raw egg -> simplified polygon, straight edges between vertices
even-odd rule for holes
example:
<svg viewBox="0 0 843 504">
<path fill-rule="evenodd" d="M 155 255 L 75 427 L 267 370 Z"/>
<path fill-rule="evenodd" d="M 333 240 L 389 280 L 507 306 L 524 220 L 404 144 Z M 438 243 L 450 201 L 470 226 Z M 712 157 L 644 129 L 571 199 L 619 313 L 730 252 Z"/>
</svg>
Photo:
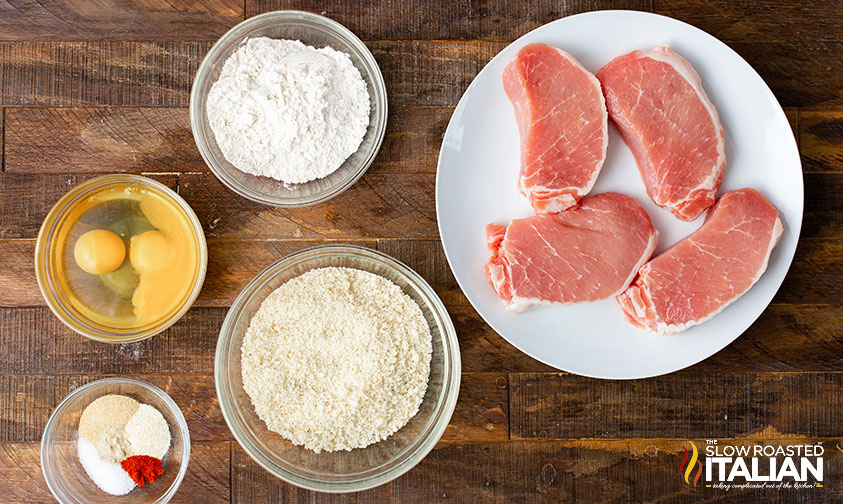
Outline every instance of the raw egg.
<svg viewBox="0 0 843 504">
<path fill-rule="evenodd" d="M 132 265 L 139 274 L 146 272 L 156 271 L 164 268 L 170 264 L 170 245 L 165 234 L 157 230 L 151 230 L 131 238 L 130 247 L 130 260 Z"/>
<path fill-rule="evenodd" d="M 100 275 L 112 272 L 119 268 L 125 258 L 125 245 L 122 239 L 113 232 L 103 229 L 96 229 L 87 232 L 78 238 L 74 247 L 74 257 L 77 264 L 83 271 L 96 275 Z"/>
</svg>

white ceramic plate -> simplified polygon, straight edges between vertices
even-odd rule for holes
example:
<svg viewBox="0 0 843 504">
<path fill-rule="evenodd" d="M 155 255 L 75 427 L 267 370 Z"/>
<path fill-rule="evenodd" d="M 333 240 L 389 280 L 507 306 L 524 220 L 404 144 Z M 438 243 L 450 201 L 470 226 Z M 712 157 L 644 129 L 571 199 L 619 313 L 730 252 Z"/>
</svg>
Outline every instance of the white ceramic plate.
<svg viewBox="0 0 843 504">
<path fill-rule="evenodd" d="M 800 230 L 803 208 L 803 185 L 800 158 L 789 123 L 771 91 L 748 63 L 723 43 L 699 29 L 668 17 L 633 11 L 599 11 L 564 18 L 534 30 L 505 48 L 479 73 L 460 100 L 444 136 L 437 173 L 436 200 L 440 235 L 451 267 L 464 293 L 481 316 L 505 339 L 529 355 L 558 369 L 593 377 L 619 379 L 641 378 L 668 373 L 701 361 L 728 345 L 750 326 L 772 300 L 791 263 Z M 539 41 L 569 51 L 593 74 L 615 57 L 636 49 L 647 50 L 667 43 L 692 63 L 702 77 L 704 89 L 717 108 L 725 131 L 727 166 L 721 192 L 751 186 L 762 192 L 779 210 L 786 228 L 764 275 L 748 293 L 711 320 L 674 336 L 654 336 L 625 322 L 615 299 L 558 307 L 540 307 L 519 315 L 508 312 L 487 282 L 482 269 L 489 257 L 483 229 L 490 222 L 506 224 L 512 219 L 532 215 L 531 207 L 515 188 L 519 171 L 519 136 L 513 110 L 500 82 L 503 69 L 522 46 Z M 613 190 L 634 196 L 645 208 L 661 234 L 657 253 L 698 228 L 704 219 L 683 223 L 656 205 L 647 196 L 631 153 L 612 125 L 607 158 L 591 195 Z"/>
</svg>

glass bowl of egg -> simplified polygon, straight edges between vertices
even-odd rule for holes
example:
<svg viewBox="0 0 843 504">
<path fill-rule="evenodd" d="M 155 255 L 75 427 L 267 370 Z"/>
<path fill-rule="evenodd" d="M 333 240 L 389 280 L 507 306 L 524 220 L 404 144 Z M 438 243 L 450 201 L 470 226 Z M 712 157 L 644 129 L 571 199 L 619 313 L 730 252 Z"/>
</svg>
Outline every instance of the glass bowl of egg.
<svg viewBox="0 0 843 504">
<path fill-rule="evenodd" d="M 194 78 L 190 99 L 190 121 L 195 142 L 206 163 L 218 179 L 232 191 L 255 202 L 278 207 L 302 207 L 327 201 L 352 186 L 371 165 L 383 141 L 387 120 L 387 95 L 384 80 L 375 58 L 363 42 L 349 30 L 335 21 L 313 13 L 298 11 L 275 11 L 252 17 L 238 24 L 218 40 L 203 59 Z M 301 97 L 318 92 L 317 88 L 300 83 L 305 80 L 324 79 L 325 75 L 317 75 L 319 66 L 339 62 L 353 74 L 352 79 L 368 97 L 368 107 L 361 101 L 359 105 L 361 112 L 368 108 L 368 120 L 355 114 L 355 121 L 339 120 L 338 129 L 326 132 L 298 120 L 302 117 L 330 115 L 331 106 L 317 100 L 317 109 L 300 112 L 299 116 L 284 114 L 284 110 L 295 107 Z M 353 138 L 360 143 L 353 152 L 348 147 L 317 176 L 310 171 L 320 158 L 316 151 L 359 127 Z M 277 66 L 262 73 L 266 60 L 256 61 L 247 47 L 251 42 L 270 43 L 277 44 L 266 52 L 276 54 L 293 49 L 273 61 Z M 227 78 L 227 106 L 215 106 L 208 99 L 214 97 L 213 87 Z M 279 172 L 279 163 L 288 167 L 302 165 L 298 180 Z M 325 100 L 331 100 L 345 86 L 341 85 L 323 91 Z M 290 147 L 308 142 L 295 135 L 313 136 L 309 149 Z M 230 127 L 228 136 L 217 136 L 223 123 Z M 340 106 L 341 112 L 356 107 Z M 287 69 L 288 73 L 275 72 L 279 68 Z"/>
<path fill-rule="evenodd" d="M 189 205 L 170 188 L 154 180 L 136 175 L 121 174 L 97 177 L 78 184 L 58 201 L 45 218 L 37 239 L 35 255 L 36 275 L 39 287 L 49 307 L 60 320 L 73 330 L 91 339 L 109 343 L 127 343 L 145 339 L 163 331 L 184 315 L 198 295 L 204 281 L 207 264 L 207 248 L 202 227 Z"/>
</svg>

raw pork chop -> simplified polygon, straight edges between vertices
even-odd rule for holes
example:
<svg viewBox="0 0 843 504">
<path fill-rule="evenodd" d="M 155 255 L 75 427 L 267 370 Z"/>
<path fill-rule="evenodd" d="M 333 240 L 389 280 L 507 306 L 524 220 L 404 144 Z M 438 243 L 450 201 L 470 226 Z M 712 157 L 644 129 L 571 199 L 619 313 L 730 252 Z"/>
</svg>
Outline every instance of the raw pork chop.
<svg viewBox="0 0 843 504">
<path fill-rule="evenodd" d="M 568 53 L 544 44 L 532 44 L 523 48 L 503 72 L 504 89 L 513 104 L 521 138 L 521 170 L 518 189 L 527 197 L 537 214 L 557 212 L 573 206 L 591 190 L 606 157 L 608 138 L 608 117 L 599 81 Z"/>
<path fill-rule="evenodd" d="M 665 46 L 657 48 L 649 52 L 635 51 L 615 59 L 597 73 L 602 84 L 610 116 L 633 153 L 649 195 L 657 205 L 668 208 L 680 220 L 693 220 L 713 204 L 725 170 L 725 147 L 724 136 L 717 112 L 702 88 L 699 75 L 686 60 Z"/>
<path fill-rule="evenodd" d="M 782 233 L 783 227 L 776 208 L 754 189 L 741 189 L 725 193 L 711 210 L 705 222 L 699 229 L 644 265 L 633 283 L 618 299 L 627 319 L 634 324 L 659 334 L 674 334 L 707 320 L 746 293 L 765 271 L 772 250 Z"/>
<path fill-rule="evenodd" d="M 492 224 L 487 225 L 487 244 L 493 255 L 485 268 L 487 278 L 508 309 L 515 312 L 522 312 L 535 305 L 565 304 L 604 299 L 619 294 L 629 285 L 638 270 L 650 257 L 656 246 L 658 233 L 652 226 L 649 216 L 634 198 L 617 193 L 605 193 L 582 199 L 579 206 L 560 213 L 535 216 L 512 221 L 508 227 Z"/>
</svg>

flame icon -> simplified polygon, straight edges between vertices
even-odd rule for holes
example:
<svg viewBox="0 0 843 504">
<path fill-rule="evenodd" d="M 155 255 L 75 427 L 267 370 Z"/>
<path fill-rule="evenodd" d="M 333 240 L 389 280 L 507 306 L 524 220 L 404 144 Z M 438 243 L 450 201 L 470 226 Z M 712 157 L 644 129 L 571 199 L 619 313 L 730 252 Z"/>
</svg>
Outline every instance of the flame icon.
<svg viewBox="0 0 843 504">
<path fill-rule="evenodd" d="M 696 487 L 702 473 L 702 465 L 698 458 L 698 450 L 695 444 L 691 441 L 689 441 L 692 447 L 692 450 L 689 462 L 689 453 L 686 447 L 683 447 L 684 455 L 680 467 L 680 473 L 684 475 L 684 481 L 688 484 Z M 695 468 L 697 469 L 696 474 L 694 477 L 693 481 L 690 481 L 691 474 Z"/>
</svg>

